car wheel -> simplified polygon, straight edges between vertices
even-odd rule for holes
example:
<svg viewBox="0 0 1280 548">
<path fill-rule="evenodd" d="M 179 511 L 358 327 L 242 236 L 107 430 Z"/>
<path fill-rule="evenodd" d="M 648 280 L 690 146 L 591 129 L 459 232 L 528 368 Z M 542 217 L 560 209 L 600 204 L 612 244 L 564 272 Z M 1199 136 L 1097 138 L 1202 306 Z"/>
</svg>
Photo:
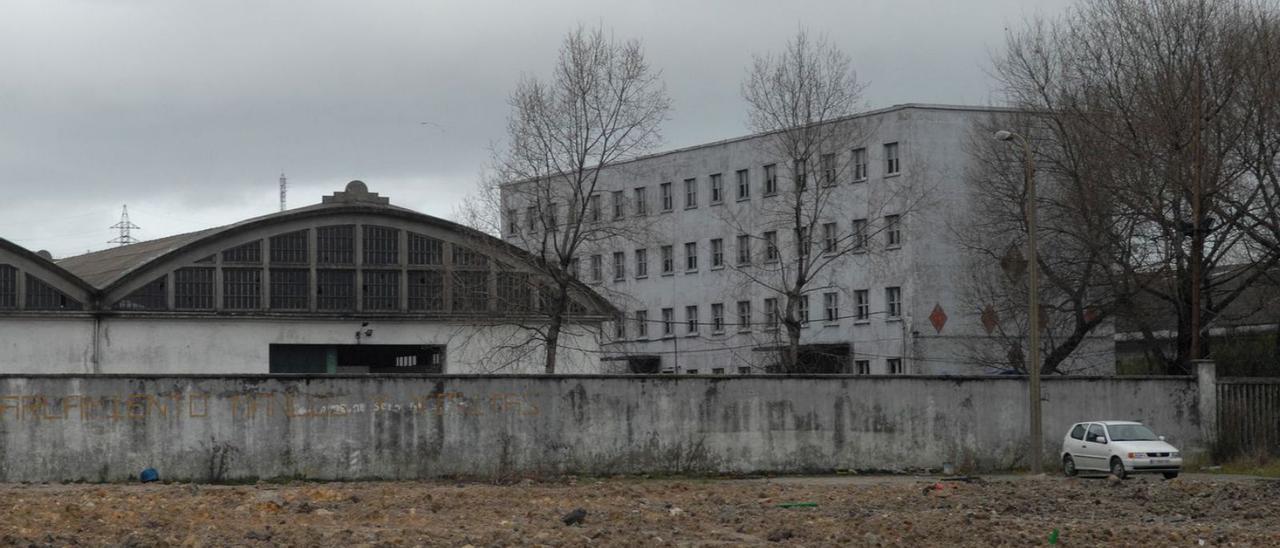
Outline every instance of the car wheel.
<svg viewBox="0 0 1280 548">
<path fill-rule="evenodd" d="M 1069 455 L 1064 456 L 1062 465 L 1064 474 L 1068 477 L 1073 477 L 1077 475 L 1078 471 L 1075 465 L 1072 457 L 1068 454 Z"/>
<path fill-rule="evenodd" d="M 1162 474 L 1165 479 L 1173 479 L 1178 477 L 1179 473 L 1177 472 L 1166 472 Z"/>
<path fill-rule="evenodd" d="M 1126 479 L 1126 472 L 1122 461 L 1117 457 L 1113 457 L 1110 466 L 1111 475 L 1115 476 L 1120 479 Z"/>
</svg>

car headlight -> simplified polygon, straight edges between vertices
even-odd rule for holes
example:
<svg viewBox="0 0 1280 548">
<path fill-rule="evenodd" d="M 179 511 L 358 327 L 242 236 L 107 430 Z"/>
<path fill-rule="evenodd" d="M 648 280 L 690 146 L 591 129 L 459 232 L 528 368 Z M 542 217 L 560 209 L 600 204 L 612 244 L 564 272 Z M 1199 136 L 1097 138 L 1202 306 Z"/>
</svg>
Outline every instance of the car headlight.
<svg viewBox="0 0 1280 548">
<path fill-rule="evenodd" d="M 1129 459 L 1140 458 L 1146 458 L 1147 454 L 1146 453 L 1136 452 L 1130 452 L 1127 454 Z"/>
<path fill-rule="evenodd" d="M 1173 458 L 1180 458 L 1180 456 L 1181 456 L 1179 451 L 1172 451 L 1174 452 L 1170 452 L 1170 457 Z"/>
</svg>

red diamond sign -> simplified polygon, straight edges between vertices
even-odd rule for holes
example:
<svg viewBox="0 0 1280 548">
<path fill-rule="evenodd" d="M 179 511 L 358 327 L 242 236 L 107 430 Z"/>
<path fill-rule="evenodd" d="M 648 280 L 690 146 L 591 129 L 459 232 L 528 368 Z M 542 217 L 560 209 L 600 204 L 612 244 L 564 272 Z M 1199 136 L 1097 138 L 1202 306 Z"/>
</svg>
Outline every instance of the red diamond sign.
<svg viewBox="0 0 1280 548">
<path fill-rule="evenodd" d="M 935 307 L 929 316 L 929 320 L 939 334 L 947 321 L 947 316 L 940 304 L 935 304 Z"/>
<path fill-rule="evenodd" d="M 990 335 L 1000 322 L 996 311 L 992 305 L 988 304 L 982 312 L 981 315 L 981 322 L 988 335 Z"/>
</svg>

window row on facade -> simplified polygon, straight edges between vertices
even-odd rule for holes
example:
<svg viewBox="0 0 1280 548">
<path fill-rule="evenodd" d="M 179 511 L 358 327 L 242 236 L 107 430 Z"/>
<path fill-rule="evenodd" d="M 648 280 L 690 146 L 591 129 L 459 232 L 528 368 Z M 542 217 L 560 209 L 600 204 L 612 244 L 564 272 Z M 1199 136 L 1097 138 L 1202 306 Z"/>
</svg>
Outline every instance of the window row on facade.
<svg viewBox="0 0 1280 548">
<path fill-rule="evenodd" d="M 257 310 L 341 312 L 352 311 L 466 312 L 527 311 L 533 304 L 529 273 L 520 272 L 476 270 L 370 269 L 245 268 L 192 266 L 178 269 L 141 287 L 114 305 L 116 310 L 241 311 Z"/>
<path fill-rule="evenodd" d="M 779 330 L 784 314 L 785 301 L 775 297 L 767 297 L 762 300 L 763 309 L 756 309 L 752 300 L 741 300 L 731 303 L 720 302 L 711 303 L 705 310 L 698 305 L 684 305 L 682 319 L 677 319 L 677 310 L 673 307 L 659 309 L 659 316 L 651 317 L 647 309 L 632 311 L 629 316 L 625 313 L 613 322 L 613 342 L 680 336 L 722 335 L 728 332 L 748 333 L 757 328 L 767 331 Z M 832 291 L 802 295 L 797 304 L 797 318 L 804 326 L 817 321 L 834 325 L 845 319 L 852 319 L 855 325 L 869 323 L 877 315 L 888 321 L 900 320 L 903 312 L 902 291 L 900 286 L 884 287 L 881 309 L 872 311 L 871 289 L 859 289 L 852 292 L 851 308 L 842 310 L 841 291 Z M 821 306 L 815 313 L 811 313 L 811 305 Z M 755 314 L 762 314 L 762 321 L 757 323 Z"/>
<path fill-rule="evenodd" d="M 791 166 L 795 187 L 802 191 L 807 187 L 809 175 L 813 174 L 823 186 L 834 186 L 845 180 L 855 183 L 868 181 L 869 168 L 867 148 L 862 147 L 851 150 L 845 158 L 835 153 L 819 154 L 816 170 L 805 161 L 797 160 Z M 709 205 L 723 204 L 731 195 L 735 201 L 749 201 L 752 196 L 753 181 L 751 168 L 744 168 L 733 172 L 732 190 L 726 188 L 726 173 L 714 173 L 705 177 L 705 181 L 695 177 L 684 179 L 680 190 L 684 210 L 697 209 L 704 198 Z M 609 191 L 609 212 L 605 211 L 604 194 L 598 193 L 588 196 L 585 205 L 585 222 L 600 222 L 606 219 L 621 220 L 630 215 L 645 216 L 651 213 L 649 186 L 632 187 L 629 199 L 625 190 Z M 535 233 L 541 229 L 555 230 L 560 224 L 558 203 L 527 205 L 524 214 L 524 230 Z M 762 165 L 757 172 L 762 174 L 758 183 L 764 197 L 776 196 L 779 192 L 779 176 L 777 163 Z M 882 177 L 898 176 L 901 167 L 898 142 L 883 144 Z M 672 212 L 677 207 L 677 191 L 674 181 L 658 184 L 658 212 Z M 519 209 L 507 209 L 506 214 L 506 229 L 509 236 L 519 233 L 522 228 Z M 569 207 L 569 224 L 575 223 L 577 210 Z"/>
<path fill-rule="evenodd" d="M 35 311 L 82 310 L 83 304 L 30 273 L 20 271 L 12 265 L 0 264 L 0 310 L 31 310 Z"/>
<path fill-rule="evenodd" d="M 697 272 L 704 264 L 712 270 L 723 268 L 730 259 L 736 267 L 751 266 L 755 260 L 767 264 L 781 260 L 778 231 L 765 231 L 759 237 L 743 234 L 737 235 L 734 241 L 734 256 L 728 257 L 724 238 L 711 238 L 705 247 L 697 241 L 684 243 L 681 248 L 683 263 L 678 265 L 675 245 L 663 245 L 658 248 L 656 269 L 660 275 L 672 275 L 680 268 L 687 273 Z M 797 256 L 805 256 L 814 249 L 823 254 L 834 254 L 864 251 L 870 247 L 871 233 L 866 219 L 854 219 L 848 232 L 842 232 L 837 222 L 821 223 L 821 234 L 815 239 L 802 232 L 801 237 L 805 243 L 797 247 Z M 581 261 L 576 257 L 570 260 L 570 275 L 592 282 L 603 282 L 606 275 L 605 254 L 592 254 L 587 257 L 587 276 L 582 278 Z M 898 249 L 904 243 L 900 215 L 885 216 L 881 235 L 886 249 Z M 646 279 L 650 273 L 650 248 L 637 248 L 631 253 L 630 271 L 635 279 Z M 628 252 L 614 251 L 609 258 L 608 273 L 614 281 L 624 281 L 628 273 Z M 753 240 L 759 240 L 761 244 L 753 244 Z M 707 263 L 702 262 L 704 252 Z"/>
<path fill-rule="evenodd" d="M 905 374 L 903 360 L 899 357 L 888 357 L 883 359 L 884 368 L 880 371 L 872 371 L 872 359 L 854 359 L 850 373 L 859 375 L 882 374 L 898 375 Z M 714 367 L 707 369 L 689 368 L 684 370 L 684 374 L 693 375 L 705 374 L 718 375 L 725 375 L 732 371 L 742 375 L 748 375 L 756 372 L 749 366 L 736 366 L 734 367 Z"/>
<path fill-rule="evenodd" d="M 271 236 L 263 240 L 256 240 L 221 251 L 222 264 L 261 265 L 265 260 L 272 265 L 308 265 L 312 264 L 342 266 L 373 265 L 443 266 L 446 260 L 444 241 L 397 228 L 372 225 L 360 225 L 360 241 L 356 239 L 357 225 L 347 224 L 304 229 Z M 482 267 L 487 265 L 486 258 L 465 248 L 454 246 L 452 265 L 464 267 Z M 264 258 L 264 242 L 269 250 Z M 311 238 L 314 230 L 314 250 Z"/>
</svg>

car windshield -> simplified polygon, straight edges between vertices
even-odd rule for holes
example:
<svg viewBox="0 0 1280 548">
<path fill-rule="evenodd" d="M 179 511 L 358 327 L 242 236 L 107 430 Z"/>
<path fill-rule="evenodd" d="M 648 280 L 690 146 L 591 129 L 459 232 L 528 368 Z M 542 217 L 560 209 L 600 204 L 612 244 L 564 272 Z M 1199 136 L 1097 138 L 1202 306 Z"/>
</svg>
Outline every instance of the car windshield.
<svg viewBox="0 0 1280 548">
<path fill-rule="evenodd" d="M 1113 441 L 1153 441 L 1159 439 L 1150 429 L 1143 425 L 1109 425 L 1108 430 Z"/>
</svg>

